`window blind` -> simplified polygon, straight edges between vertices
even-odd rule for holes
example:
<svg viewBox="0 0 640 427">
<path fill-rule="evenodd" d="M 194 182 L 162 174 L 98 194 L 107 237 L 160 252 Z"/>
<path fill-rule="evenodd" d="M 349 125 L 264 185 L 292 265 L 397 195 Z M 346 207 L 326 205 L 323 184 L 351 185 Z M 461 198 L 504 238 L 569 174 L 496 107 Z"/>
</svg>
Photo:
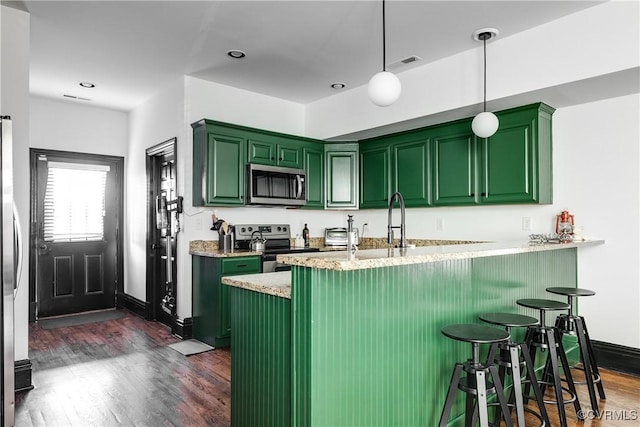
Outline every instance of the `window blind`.
<svg viewBox="0 0 640 427">
<path fill-rule="evenodd" d="M 44 202 L 44 240 L 51 242 L 74 242 L 103 240 L 104 235 L 105 196 L 107 171 L 103 165 L 92 165 L 68 164 L 49 162 Z"/>
</svg>

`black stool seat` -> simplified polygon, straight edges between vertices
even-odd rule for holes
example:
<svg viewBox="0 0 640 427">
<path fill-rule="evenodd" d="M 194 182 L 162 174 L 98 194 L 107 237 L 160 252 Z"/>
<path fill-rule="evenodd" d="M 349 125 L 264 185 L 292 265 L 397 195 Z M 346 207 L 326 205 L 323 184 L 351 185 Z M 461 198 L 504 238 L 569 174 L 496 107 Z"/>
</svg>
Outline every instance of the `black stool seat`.
<svg viewBox="0 0 640 427">
<path fill-rule="evenodd" d="M 485 322 L 496 325 L 501 325 L 507 327 L 525 327 L 537 325 L 539 320 L 533 317 L 524 315 L 508 313 L 484 313 L 479 316 L 479 319 Z"/>
<path fill-rule="evenodd" d="M 529 308 L 540 310 L 547 310 L 551 311 L 556 310 L 566 310 L 571 308 L 570 304 L 563 302 L 554 300 L 544 299 L 519 299 L 515 302 L 519 305 Z"/>
<path fill-rule="evenodd" d="M 493 343 L 507 340 L 511 336 L 506 331 L 483 325 L 477 324 L 455 324 L 453 325 L 448 325 L 442 328 L 442 334 L 455 340 L 473 343 L 478 343 L 482 344 L 487 343 Z"/>
<path fill-rule="evenodd" d="M 550 287 L 545 290 L 555 294 L 561 295 L 577 297 L 586 296 L 591 296 L 595 295 L 595 292 L 591 290 L 582 288 L 560 287 Z"/>
</svg>

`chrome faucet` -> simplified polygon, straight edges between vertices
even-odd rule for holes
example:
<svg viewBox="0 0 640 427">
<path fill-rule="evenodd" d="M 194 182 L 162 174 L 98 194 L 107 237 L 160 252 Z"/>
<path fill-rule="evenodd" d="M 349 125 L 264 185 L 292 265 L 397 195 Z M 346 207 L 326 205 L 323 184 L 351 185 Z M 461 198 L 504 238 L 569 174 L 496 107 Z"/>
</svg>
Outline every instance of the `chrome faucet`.
<svg viewBox="0 0 640 427">
<path fill-rule="evenodd" d="M 389 201 L 388 212 L 388 243 L 393 244 L 394 239 L 394 235 L 393 228 L 400 228 L 400 241 L 399 248 L 406 248 L 407 246 L 405 232 L 405 205 L 403 195 L 399 192 L 394 192 L 391 196 Z M 401 226 L 392 226 L 392 215 L 393 205 L 396 198 L 398 199 L 401 211 Z"/>
</svg>

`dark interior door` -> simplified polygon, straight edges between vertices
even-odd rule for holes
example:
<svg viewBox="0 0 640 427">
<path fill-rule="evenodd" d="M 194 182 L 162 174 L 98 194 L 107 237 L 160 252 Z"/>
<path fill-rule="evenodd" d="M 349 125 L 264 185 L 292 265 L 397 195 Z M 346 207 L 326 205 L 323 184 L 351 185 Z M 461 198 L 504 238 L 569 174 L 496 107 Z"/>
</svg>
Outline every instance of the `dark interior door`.
<svg viewBox="0 0 640 427">
<path fill-rule="evenodd" d="M 52 155 L 40 155 L 35 163 L 37 181 L 36 224 L 37 233 L 35 241 L 37 305 L 37 317 L 53 316 L 114 307 L 118 274 L 117 269 L 117 238 L 121 195 L 118 190 L 116 166 L 111 162 L 73 157 L 69 158 Z"/>
<path fill-rule="evenodd" d="M 149 216 L 148 233 L 149 245 L 147 269 L 147 292 L 151 297 L 151 303 L 152 309 L 151 318 L 172 327 L 176 313 L 175 306 L 177 300 L 176 283 L 177 268 L 176 253 L 176 241 L 177 229 L 175 205 L 169 205 L 164 226 L 159 226 L 158 211 L 156 207 L 156 201 L 158 197 L 164 197 L 167 202 L 174 202 L 177 198 L 176 162 L 175 153 L 175 138 L 148 150 L 147 155 L 147 171 L 149 186 Z M 171 244 L 170 257 L 167 256 L 167 244 Z M 167 261 L 171 270 L 171 278 L 168 278 Z M 172 304 L 167 304 L 169 298 L 173 298 Z"/>
</svg>

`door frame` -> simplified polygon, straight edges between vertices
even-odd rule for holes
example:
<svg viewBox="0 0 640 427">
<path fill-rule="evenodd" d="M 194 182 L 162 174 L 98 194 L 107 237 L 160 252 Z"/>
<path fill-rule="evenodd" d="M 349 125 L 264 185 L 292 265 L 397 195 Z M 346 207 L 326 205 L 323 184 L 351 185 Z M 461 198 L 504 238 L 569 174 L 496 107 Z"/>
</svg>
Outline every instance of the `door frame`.
<svg viewBox="0 0 640 427">
<path fill-rule="evenodd" d="M 116 156 L 34 148 L 30 148 L 30 201 L 29 224 L 29 322 L 35 322 L 37 313 L 37 292 L 36 283 L 37 275 L 36 271 L 37 267 L 36 258 L 38 228 L 37 227 L 37 207 L 38 181 L 36 171 L 37 163 L 40 155 L 60 157 L 75 160 L 98 161 L 109 164 L 115 174 L 116 186 L 116 260 L 115 307 L 120 306 L 124 295 L 123 252 L 124 184 L 124 157 Z"/>
<path fill-rule="evenodd" d="M 146 299 L 147 309 L 145 315 L 146 320 L 157 320 L 157 306 L 162 296 L 157 293 L 154 284 L 154 269 L 162 267 L 156 264 L 157 257 L 153 256 L 154 248 L 152 250 L 153 238 L 157 232 L 155 214 L 155 201 L 152 197 L 154 193 L 153 186 L 157 184 L 153 182 L 154 162 L 154 157 L 167 154 L 173 154 L 177 172 L 178 161 L 177 148 L 177 138 L 174 137 L 147 149 L 145 162 L 147 193 L 147 222 L 146 245 Z M 172 333 L 178 332 L 177 318 L 177 314 L 171 316 L 170 326 Z M 174 296 L 177 304 L 178 299 L 177 284 L 177 277 L 173 276 L 173 280 Z M 175 181 L 176 193 L 178 189 L 178 173 L 176 173 Z M 178 237 L 179 233 L 174 234 L 175 243 L 177 248 Z M 178 256 L 177 249 L 173 255 L 177 264 Z"/>
</svg>

